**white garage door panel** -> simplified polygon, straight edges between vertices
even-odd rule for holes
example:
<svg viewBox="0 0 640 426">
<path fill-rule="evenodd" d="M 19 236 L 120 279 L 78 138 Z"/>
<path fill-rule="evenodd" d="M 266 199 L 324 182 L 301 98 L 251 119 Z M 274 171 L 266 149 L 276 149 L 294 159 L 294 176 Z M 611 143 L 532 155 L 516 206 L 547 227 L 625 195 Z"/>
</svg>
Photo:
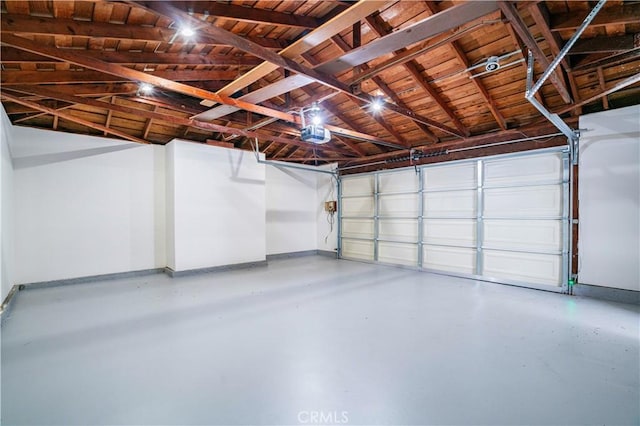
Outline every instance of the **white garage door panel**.
<svg viewBox="0 0 640 426">
<path fill-rule="evenodd" d="M 484 216 L 488 218 L 493 217 L 514 217 L 518 218 L 557 217 L 561 215 L 562 211 L 562 185 L 546 185 L 544 186 L 537 186 L 514 188 L 506 188 L 486 189 L 484 193 Z"/>
<path fill-rule="evenodd" d="M 423 169 L 424 188 L 427 188 L 431 190 L 448 189 L 471 188 L 476 186 L 476 163 L 464 163 L 462 164 L 430 167 Z"/>
<path fill-rule="evenodd" d="M 389 219 L 381 219 L 379 222 L 379 227 L 378 238 L 383 239 L 411 242 L 417 242 L 418 238 L 417 234 L 418 230 L 417 220 L 413 219 L 397 219 L 393 220 Z"/>
<path fill-rule="evenodd" d="M 399 194 L 397 195 L 379 195 L 379 210 L 378 212 L 379 216 L 410 217 L 418 217 L 418 198 L 416 194 Z"/>
<path fill-rule="evenodd" d="M 508 185 L 527 184 L 539 182 L 561 181 L 563 176 L 563 165 L 561 152 L 541 155 L 533 155 L 522 157 L 514 157 L 503 159 L 486 161 L 484 168 L 484 180 L 485 186 L 498 185 Z"/>
<path fill-rule="evenodd" d="M 483 247 L 536 251 L 558 251 L 562 250 L 562 222 L 558 220 L 485 220 L 483 229 L 484 241 Z"/>
<path fill-rule="evenodd" d="M 373 220 L 361 219 L 342 219 L 342 235 L 346 238 L 354 238 L 373 239 L 374 233 L 374 224 Z"/>
<path fill-rule="evenodd" d="M 476 217 L 476 192 L 471 190 L 459 190 L 461 191 L 424 193 L 424 208 L 426 217 Z"/>
<path fill-rule="evenodd" d="M 379 175 L 378 188 L 380 193 L 399 192 L 404 192 L 417 191 L 419 188 L 419 177 L 414 170 L 408 170 L 408 171 L 388 173 L 383 173 Z"/>
<path fill-rule="evenodd" d="M 342 252 L 343 256 L 347 258 L 367 260 L 373 260 L 374 246 L 373 241 L 366 241 L 343 239 L 342 242 Z"/>
<path fill-rule="evenodd" d="M 476 243 L 476 220 L 468 219 L 431 219 L 423 221 L 423 241 L 427 243 L 437 245 L 441 244 L 446 245 L 469 246 L 475 247 Z"/>
<path fill-rule="evenodd" d="M 404 265 L 417 266 L 417 245 L 385 242 L 379 242 L 378 249 L 378 260 L 381 262 Z"/>
<path fill-rule="evenodd" d="M 430 269 L 462 273 L 475 274 L 476 258 L 476 250 L 474 249 L 447 247 L 443 247 L 423 245 L 423 267 Z"/>
<path fill-rule="evenodd" d="M 342 216 L 373 216 L 374 212 L 374 202 L 373 198 L 363 197 L 361 198 L 346 198 L 342 200 L 341 209 L 342 207 Z"/>
<path fill-rule="evenodd" d="M 562 256 L 526 253 L 504 252 L 489 250 L 483 250 L 484 275 L 493 278 L 515 280 L 528 283 L 546 284 L 549 285 L 555 284 L 557 286 L 561 284 Z"/>
<path fill-rule="evenodd" d="M 569 184 L 565 181 L 569 174 L 569 156 L 566 150 L 551 149 L 534 153 L 514 154 L 444 164 L 420 166 L 417 176 L 413 167 L 391 172 L 376 172 L 360 177 L 356 183 L 359 189 L 351 189 L 351 195 L 377 189 L 377 194 L 365 197 L 343 197 L 342 222 L 342 252 L 345 257 L 371 260 L 392 264 L 417 266 L 425 269 L 468 276 L 472 275 L 501 282 L 559 291 L 567 284 L 569 270 L 567 246 L 569 240 Z"/>
<path fill-rule="evenodd" d="M 374 175 L 366 175 L 364 176 L 343 178 L 341 191 L 343 196 L 371 195 L 374 193 Z"/>
</svg>

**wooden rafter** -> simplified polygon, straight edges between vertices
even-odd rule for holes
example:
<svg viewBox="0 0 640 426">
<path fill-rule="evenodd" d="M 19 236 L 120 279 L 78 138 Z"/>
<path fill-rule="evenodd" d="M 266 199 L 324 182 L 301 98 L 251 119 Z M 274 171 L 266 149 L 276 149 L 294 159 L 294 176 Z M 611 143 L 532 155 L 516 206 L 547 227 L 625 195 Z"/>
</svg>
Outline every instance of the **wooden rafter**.
<svg viewBox="0 0 640 426">
<path fill-rule="evenodd" d="M 409 147 L 408 141 L 394 129 L 384 121 L 382 117 L 373 113 L 368 114 L 372 118 L 398 142 L 402 145 Z M 342 121 L 346 123 L 350 127 L 355 130 L 361 131 L 358 125 L 341 113 L 332 105 L 330 101 L 323 102 L 323 106 Z M 348 99 L 357 106 L 357 107 L 366 111 L 367 107 L 363 102 L 353 98 Z M 303 87 L 302 89 L 308 96 L 313 96 L 313 92 L 307 87 Z M 344 53 L 349 50 L 345 42 L 343 45 L 338 46 Z M 313 65 L 318 65 L 318 63 L 313 57 L 308 57 L 308 61 Z M 338 36 L 335 36 L 331 39 L 338 38 Z M 361 24 L 358 23 L 358 29 Z M 354 28 L 357 26 L 354 23 Z"/>
<path fill-rule="evenodd" d="M 202 15 L 236 20 L 253 23 L 264 23 L 272 25 L 280 25 L 288 27 L 295 27 L 311 29 L 321 25 L 321 20 L 307 16 L 297 15 L 252 7 L 239 6 L 231 4 L 224 4 L 215 2 L 173 1 L 172 4 L 177 7 L 186 12 Z"/>
<path fill-rule="evenodd" d="M 384 5 L 387 2 L 367 1 L 361 0 L 314 30 L 280 51 L 278 54 L 286 58 L 294 58 L 300 55 L 316 45 L 336 34 L 345 28 L 353 24 Z M 265 61 L 224 88 L 218 94 L 230 95 L 247 87 L 278 68 L 279 67 L 268 61 Z"/>
<path fill-rule="evenodd" d="M 549 45 L 554 56 L 558 56 L 559 52 L 561 51 L 563 42 L 559 35 L 551 31 L 549 27 L 549 19 L 550 21 L 548 10 L 544 4 L 534 4 L 529 7 L 529 11 L 538 29 L 549 44 Z M 577 84 L 573 75 L 571 72 L 571 68 L 567 58 L 566 57 L 559 63 L 563 70 L 564 71 L 559 73 L 566 75 L 573 98 L 575 102 L 579 102 L 580 98 Z M 578 108 L 574 110 L 574 114 L 579 115 L 582 111 Z"/>
<path fill-rule="evenodd" d="M 24 86 L 16 86 L 11 89 L 17 91 L 24 93 L 35 94 L 42 96 L 82 105 L 129 114 L 148 119 L 154 119 L 169 124 L 198 128 L 205 130 L 254 138 L 258 138 L 262 140 L 273 140 L 282 143 L 286 143 L 306 147 L 311 145 L 294 139 L 289 139 L 277 137 L 264 132 L 250 131 L 218 125 L 213 123 L 203 122 L 173 115 L 125 106 L 113 103 L 108 103 L 96 100 L 69 95 L 60 94 L 53 90 L 42 87 Z M 319 148 L 323 150 L 335 151 L 347 155 L 351 155 L 351 152 L 326 144 Z M 95 128 L 104 131 L 105 126 L 99 125 Z"/>
<path fill-rule="evenodd" d="M 636 83 L 640 82 L 640 72 L 619 82 L 608 89 L 604 90 L 601 92 L 586 99 L 584 99 L 579 103 L 570 106 L 560 110 L 555 113 L 562 114 L 570 111 L 573 109 L 592 102 L 601 98 L 609 95 L 620 90 Z"/>
<path fill-rule="evenodd" d="M 350 86 L 330 75 L 300 64 L 286 57 L 279 55 L 225 29 L 212 25 L 201 25 L 200 31 L 207 34 L 214 39 L 260 58 L 274 65 L 291 71 L 304 76 L 366 103 L 370 103 L 374 98 L 366 93 L 352 93 Z M 167 3 L 161 2 L 145 2 L 145 6 L 163 16 L 181 20 L 185 22 L 190 22 L 194 25 L 198 24 L 198 20 L 186 13 L 179 10 Z M 386 109 L 426 124 L 434 124 L 434 121 L 393 104 L 387 104 Z M 435 123 L 450 133 L 459 136 L 457 130 Z"/>
<path fill-rule="evenodd" d="M 498 1 L 499 6 L 505 16 L 510 22 L 516 32 L 528 48 L 532 53 L 536 61 L 544 68 L 549 68 L 550 62 L 539 46 L 530 32 L 527 26 L 518 13 L 514 6 L 509 1 Z M 565 103 L 571 103 L 571 97 L 563 80 L 563 76 L 557 67 L 555 72 L 550 75 L 549 79 L 556 89 Z"/>
<path fill-rule="evenodd" d="M 396 104 L 408 110 L 412 109 L 398 97 L 391 88 L 378 76 L 373 76 L 372 80 L 386 96 Z M 435 142 L 439 141 L 439 138 L 431 131 L 427 125 L 419 122 L 413 121 L 427 137 L 430 141 Z M 341 51 L 346 52 L 350 50 L 350 46 L 338 35 L 331 38 L 332 41 Z M 368 64 L 363 64 L 357 67 L 358 72 L 369 69 Z"/>
<path fill-rule="evenodd" d="M 598 78 L 601 90 L 604 92 L 606 89 L 606 87 L 604 75 L 602 68 L 603 67 L 598 67 L 597 70 Z M 609 108 L 609 103 L 607 95 L 606 95 L 602 97 L 603 108 L 606 110 L 610 109 Z"/>
<path fill-rule="evenodd" d="M 225 96 L 218 95 L 213 92 L 166 79 L 119 65 L 106 62 L 96 59 L 88 58 L 73 52 L 41 45 L 33 41 L 13 35 L 5 34 L 2 39 L 3 43 L 38 54 L 62 60 L 99 71 L 132 80 L 144 82 L 173 91 L 187 95 L 211 100 L 215 102 L 232 105 L 246 110 L 296 123 L 297 119 L 293 115 L 238 100 Z"/>
<path fill-rule="evenodd" d="M 240 56 L 236 56 L 217 54 L 203 54 L 148 52 L 129 52 L 94 50 L 83 50 L 83 55 L 108 62 L 123 65 L 133 65 L 137 64 L 154 65 L 199 65 L 222 66 L 255 66 L 262 62 L 259 58 L 247 55 Z M 6 47 L 2 47 L 0 54 L 0 61 L 5 64 L 20 63 L 60 63 L 60 61 L 46 57 L 12 48 Z"/>
<path fill-rule="evenodd" d="M 598 27 L 616 24 L 640 24 L 640 4 L 636 3 L 634 4 L 625 4 L 608 9 L 602 10 L 595 17 L 589 25 L 591 27 Z M 583 22 L 587 12 L 583 14 L 571 12 L 555 15 L 551 20 L 551 30 L 556 31 L 573 30 L 579 27 Z"/>
<path fill-rule="evenodd" d="M 134 40 L 153 42 L 170 42 L 176 33 L 176 29 L 126 24 L 128 25 L 99 22 L 84 22 L 79 20 L 38 17 L 10 14 L 3 14 L 0 18 L 0 33 L 5 34 L 54 35 L 67 36 L 71 34 L 76 37 Z M 286 44 L 280 40 L 261 37 L 252 38 L 247 37 L 252 41 L 268 49 L 282 49 Z M 209 39 L 203 38 L 198 43 L 212 44 Z"/>
<path fill-rule="evenodd" d="M 469 136 L 470 132 L 460 121 L 455 115 L 451 109 L 441 97 L 422 76 L 418 68 L 418 63 L 414 60 L 409 60 L 402 65 L 410 76 L 423 90 L 427 92 L 432 99 L 454 124 L 455 127 L 465 136 Z M 370 27 L 380 38 L 392 32 L 378 14 L 376 17 L 371 16 L 367 18 L 367 22 Z M 403 53 L 408 49 L 405 48 L 394 51 L 396 55 Z M 376 75 L 373 80 L 381 80 Z"/>
<path fill-rule="evenodd" d="M 92 71 L 6 71 L 1 74 L 1 82 L 3 85 L 24 84 L 44 84 L 77 83 L 81 82 L 88 83 L 119 82 L 131 81 L 127 77 L 110 75 L 108 73 Z M 206 81 L 212 80 L 219 81 L 221 85 L 226 81 L 230 81 L 238 74 L 233 71 L 182 70 L 178 71 L 167 70 L 163 71 L 144 72 L 145 75 L 157 77 L 163 79 L 177 82 Z"/>
<path fill-rule="evenodd" d="M 68 113 L 45 106 L 35 102 L 24 100 L 16 96 L 3 92 L 1 96 L 4 98 L 31 108 L 42 111 L 55 117 L 57 117 L 83 125 L 90 128 L 96 129 L 133 142 L 144 144 L 148 143 L 148 142 L 124 132 L 109 128 L 102 125 L 85 120 Z"/>
<path fill-rule="evenodd" d="M 605 36 L 577 40 L 573 47 L 569 50 L 568 55 L 578 55 L 600 53 L 619 53 L 640 48 L 640 33 L 624 35 L 603 37 Z"/>
</svg>

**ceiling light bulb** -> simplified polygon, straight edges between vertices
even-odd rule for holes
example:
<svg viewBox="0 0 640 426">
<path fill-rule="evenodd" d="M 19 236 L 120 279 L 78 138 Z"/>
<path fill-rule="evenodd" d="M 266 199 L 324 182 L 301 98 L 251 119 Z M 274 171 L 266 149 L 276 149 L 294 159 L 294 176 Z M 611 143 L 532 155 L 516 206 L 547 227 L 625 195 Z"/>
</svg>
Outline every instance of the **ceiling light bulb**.
<svg viewBox="0 0 640 426">
<path fill-rule="evenodd" d="M 373 100 L 371 103 L 371 107 L 374 112 L 378 112 L 382 110 L 383 106 L 383 101 L 379 98 L 377 97 L 373 99 Z"/>
<path fill-rule="evenodd" d="M 323 122 L 323 120 L 321 116 L 319 115 L 314 115 L 312 118 L 312 124 L 316 126 L 318 126 L 322 124 Z"/>
<path fill-rule="evenodd" d="M 192 28 L 188 27 L 184 27 L 180 29 L 180 35 L 187 38 L 191 37 L 195 35 L 195 31 Z"/>
<path fill-rule="evenodd" d="M 147 83 L 141 83 L 139 87 L 139 91 L 144 94 L 150 94 L 152 93 L 154 89 L 152 85 Z"/>
</svg>

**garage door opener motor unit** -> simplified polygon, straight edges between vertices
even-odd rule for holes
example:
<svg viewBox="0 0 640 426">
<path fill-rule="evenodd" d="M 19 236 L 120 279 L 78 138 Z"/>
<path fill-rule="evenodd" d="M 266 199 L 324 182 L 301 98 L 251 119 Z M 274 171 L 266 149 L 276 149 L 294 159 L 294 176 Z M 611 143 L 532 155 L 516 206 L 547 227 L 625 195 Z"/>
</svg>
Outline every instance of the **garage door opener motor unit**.
<svg viewBox="0 0 640 426">
<path fill-rule="evenodd" d="M 323 127 L 323 120 L 318 102 L 314 102 L 311 107 L 302 109 L 300 114 L 302 123 L 301 136 L 302 141 L 318 144 L 323 144 L 329 142 L 331 139 L 331 132 Z M 308 114 L 310 122 L 308 124 L 304 114 Z"/>
</svg>

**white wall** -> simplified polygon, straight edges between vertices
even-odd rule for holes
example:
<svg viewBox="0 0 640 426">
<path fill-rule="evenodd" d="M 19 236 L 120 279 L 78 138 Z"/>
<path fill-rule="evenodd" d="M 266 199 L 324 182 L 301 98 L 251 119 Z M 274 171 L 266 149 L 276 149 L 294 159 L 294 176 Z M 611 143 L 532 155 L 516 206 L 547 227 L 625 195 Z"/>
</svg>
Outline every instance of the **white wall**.
<svg viewBox="0 0 640 426">
<path fill-rule="evenodd" d="M 164 180 L 164 150 L 161 146 L 142 145 L 103 138 L 18 127 L 14 127 L 11 148 L 14 164 L 15 263 L 13 276 L 18 284 L 165 267 Z"/>
<path fill-rule="evenodd" d="M 583 132 L 580 140 L 579 183 L 579 266 L 579 282 L 587 284 L 640 291 L 640 156 L 640 105 L 597 113 L 580 117 L 579 128 L 588 130 Z"/>
<path fill-rule="evenodd" d="M 12 266 L 13 262 L 13 214 L 12 210 L 13 186 L 13 164 L 9 146 L 13 131 L 12 126 L 5 111 L 3 106 L 0 105 L 0 221 L 0 303 L 4 300 L 13 284 Z M 2 382 L 1 377 L 1 367 L 2 363 L 1 358 L 1 345 L 2 339 L 0 326 L 0 383 Z M 2 419 L 1 410 L 1 402 L 0 405 L 0 424 Z M 0 402 L 2 399 L 0 388 Z"/>
<path fill-rule="evenodd" d="M 10 150 L 10 141 L 13 137 L 13 130 L 10 122 L 3 107 L 0 107 L 0 141 L 1 145 L 0 174 L 0 186 L 1 190 L 0 203 L 0 239 L 1 243 L 0 272 L 0 301 L 4 300 L 13 284 L 13 276 L 12 272 L 13 258 L 13 165 Z"/>
<path fill-rule="evenodd" d="M 318 249 L 318 234 L 317 211 L 319 200 L 316 189 L 318 173 L 281 167 L 276 167 L 269 165 L 266 169 L 266 249 L 268 255 L 313 250 Z"/>
<path fill-rule="evenodd" d="M 167 257 L 174 262 L 168 265 L 172 270 L 179 271 L 266 260 L 265 191 L 265 166 L 256 162 L 253 152 L 236 150 L 181 141 L 172 141 L 167 152 L 174 176 L 167 176 L 173 183 L 172 206 L 168 206 L 174 217 L 173 250 Z"/>
</svg>

